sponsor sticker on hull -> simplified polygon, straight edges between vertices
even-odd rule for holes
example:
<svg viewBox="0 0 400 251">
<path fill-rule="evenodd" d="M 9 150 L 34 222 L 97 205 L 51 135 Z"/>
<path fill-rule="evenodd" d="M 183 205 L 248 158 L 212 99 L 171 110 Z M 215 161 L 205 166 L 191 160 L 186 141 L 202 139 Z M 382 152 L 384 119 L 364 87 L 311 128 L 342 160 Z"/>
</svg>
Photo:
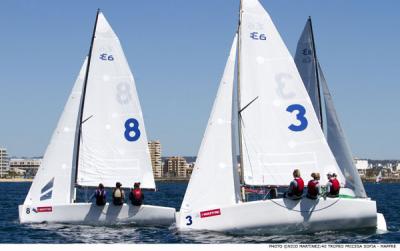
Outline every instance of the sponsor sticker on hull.
<svg viewBox="0 0 400 251">
<path fill-rule="evenodd" d="M 221 213 L 220 209 L 211 209 L 213 210 L 209 210 L 200 212 L 200 216 L 201 218 L 205 218 L 210 217 L 217 216 L 221 215 Z"/>
<path fill-rule="evenodd" d="M 51 206 L 48 206 L 44 207 L 38 207 L 35 209 L 32 210 L 37 213 L 48 212 L 52 212 L 52 208 Z"/>
</svg>

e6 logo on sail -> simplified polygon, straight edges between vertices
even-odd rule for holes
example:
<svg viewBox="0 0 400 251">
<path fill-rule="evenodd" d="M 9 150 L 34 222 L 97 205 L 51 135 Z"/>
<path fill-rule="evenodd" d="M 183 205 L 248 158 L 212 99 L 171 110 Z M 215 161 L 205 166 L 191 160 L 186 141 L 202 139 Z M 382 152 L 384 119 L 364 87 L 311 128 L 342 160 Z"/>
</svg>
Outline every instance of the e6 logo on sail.
<svg viewBox="0 0 400 251">
<path fill-rule="evenodd" d="M 266 38 L 266 34 L 255 32 L 251 32 L 250 34 L 250 38 L 252 38 L 254 40 L 266 40 L 267 36 Z"/>
<path fill-rule="evenodd" d="M 114 59 L 113 55 L 109 55 L 105 53 L 102 54 L 101 53 L 99 58 L 104 61 L 113 61 Z"/>
</svg>

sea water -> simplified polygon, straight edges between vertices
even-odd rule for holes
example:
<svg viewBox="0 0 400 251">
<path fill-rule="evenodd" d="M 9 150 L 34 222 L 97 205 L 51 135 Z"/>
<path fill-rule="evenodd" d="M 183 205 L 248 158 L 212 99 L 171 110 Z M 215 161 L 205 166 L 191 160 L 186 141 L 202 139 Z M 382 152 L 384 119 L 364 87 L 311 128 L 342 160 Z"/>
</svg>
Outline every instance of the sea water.
<svg viewBox="0 0 400 251">
<path fill-rule="evenodd" d="M 384 213 L 389 231 L 381 235 L 374 230 L 368 229 L 362 229 L 355 231 L 327 231 L 310 234 L 282 235 L 236 235 L 205 231 L 188 232 L 182 233 L 178 232 L 174 226 L 166 227 L 137 227 L 133 225 L 93 226 L 70 224 L 18 224 L 18 205 L 23 203 L 31 183 L 0 183 L 0 243 L 215 243 L 325 243 L 371 243 L 400 243 L 400 184 L 393 184 L 383 183 L 379 184 L 367 183 L 365 185 L 368 196 L 377 201 L 378 212 Z M 145 204 L 173 207 L 179 210 L 187 184 L 183 182 L 157 182 L 157 192 L 145 192 Z M 91 195 L 93 190 L 79 190 L 78 197 L 79 201 L 86 201 Z"/>
</svg>

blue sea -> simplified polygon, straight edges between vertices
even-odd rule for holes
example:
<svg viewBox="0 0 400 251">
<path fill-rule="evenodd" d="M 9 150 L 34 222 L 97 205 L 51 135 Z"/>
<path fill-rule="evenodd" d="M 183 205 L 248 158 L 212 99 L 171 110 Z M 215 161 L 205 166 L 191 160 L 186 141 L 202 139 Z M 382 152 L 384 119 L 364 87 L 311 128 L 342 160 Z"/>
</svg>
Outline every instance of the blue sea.
<svg viewBox="0 0 400 251">
<path fill-rule="evenodd" d="M 349 243 L 400 243 L 400 184 L 386 183 L 378 184 L 366 183 L 365 186 L 368 196 L 377 201 L 378 211 L 385 215 L 389 232 L 379 235 L 375 230 L 365 229 L 354 231 L 328 231 L 309 234 L 285 235 L 239 235 L 219 233 L 206 231 L 185 233 L 178 232 L 173 226 L 167 227 L 137 227 L 133 225 L 91 226 L 68 224 L 18 224 L 18 205 L 23 203 L 31 183 L 25 182 L 23 183 L 0 183 L 0 243 L 93 243 L 210 243 L 214 244 L 221 243 Z M 164 206 L 174 207 L 178 210 L 182 201 L 187 184 L 183 182 L 157 182 L 158 192 L 145 192 L 145 203 Z M 90 195 L 91 191 L 80 191 L 78 199 L 83 200 Z"/>
</svg>

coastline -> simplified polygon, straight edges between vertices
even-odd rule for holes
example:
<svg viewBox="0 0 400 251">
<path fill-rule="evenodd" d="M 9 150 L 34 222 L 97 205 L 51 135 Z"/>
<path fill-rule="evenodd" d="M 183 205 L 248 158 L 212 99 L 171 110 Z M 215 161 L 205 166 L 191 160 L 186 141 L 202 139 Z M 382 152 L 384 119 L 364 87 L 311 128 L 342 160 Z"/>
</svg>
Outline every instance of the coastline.
<svg viewBox="0 0 400 251">
<path fill-rule="evenodd" d="M 188 182 L 189 180 L 189 178 L 170 177 L 171 178 L 155 178 L 155 181 L 160 182 Z M 0 182 L 32 182 L 33 180 L 33 178 L 0 178 Z M 400 183 L 400 178 L 382 178 L 384 179 L 380 182 L 383 183 Z M 362 182 L 365 183 L 375 183 L 376 178 L 362 178 Z"/>
<path fill-rule="evenodd" d="M 0 182 L 31 182 L 34 180 L 31 178 L 2 178 L 1 177 Z"/>
</svg>

